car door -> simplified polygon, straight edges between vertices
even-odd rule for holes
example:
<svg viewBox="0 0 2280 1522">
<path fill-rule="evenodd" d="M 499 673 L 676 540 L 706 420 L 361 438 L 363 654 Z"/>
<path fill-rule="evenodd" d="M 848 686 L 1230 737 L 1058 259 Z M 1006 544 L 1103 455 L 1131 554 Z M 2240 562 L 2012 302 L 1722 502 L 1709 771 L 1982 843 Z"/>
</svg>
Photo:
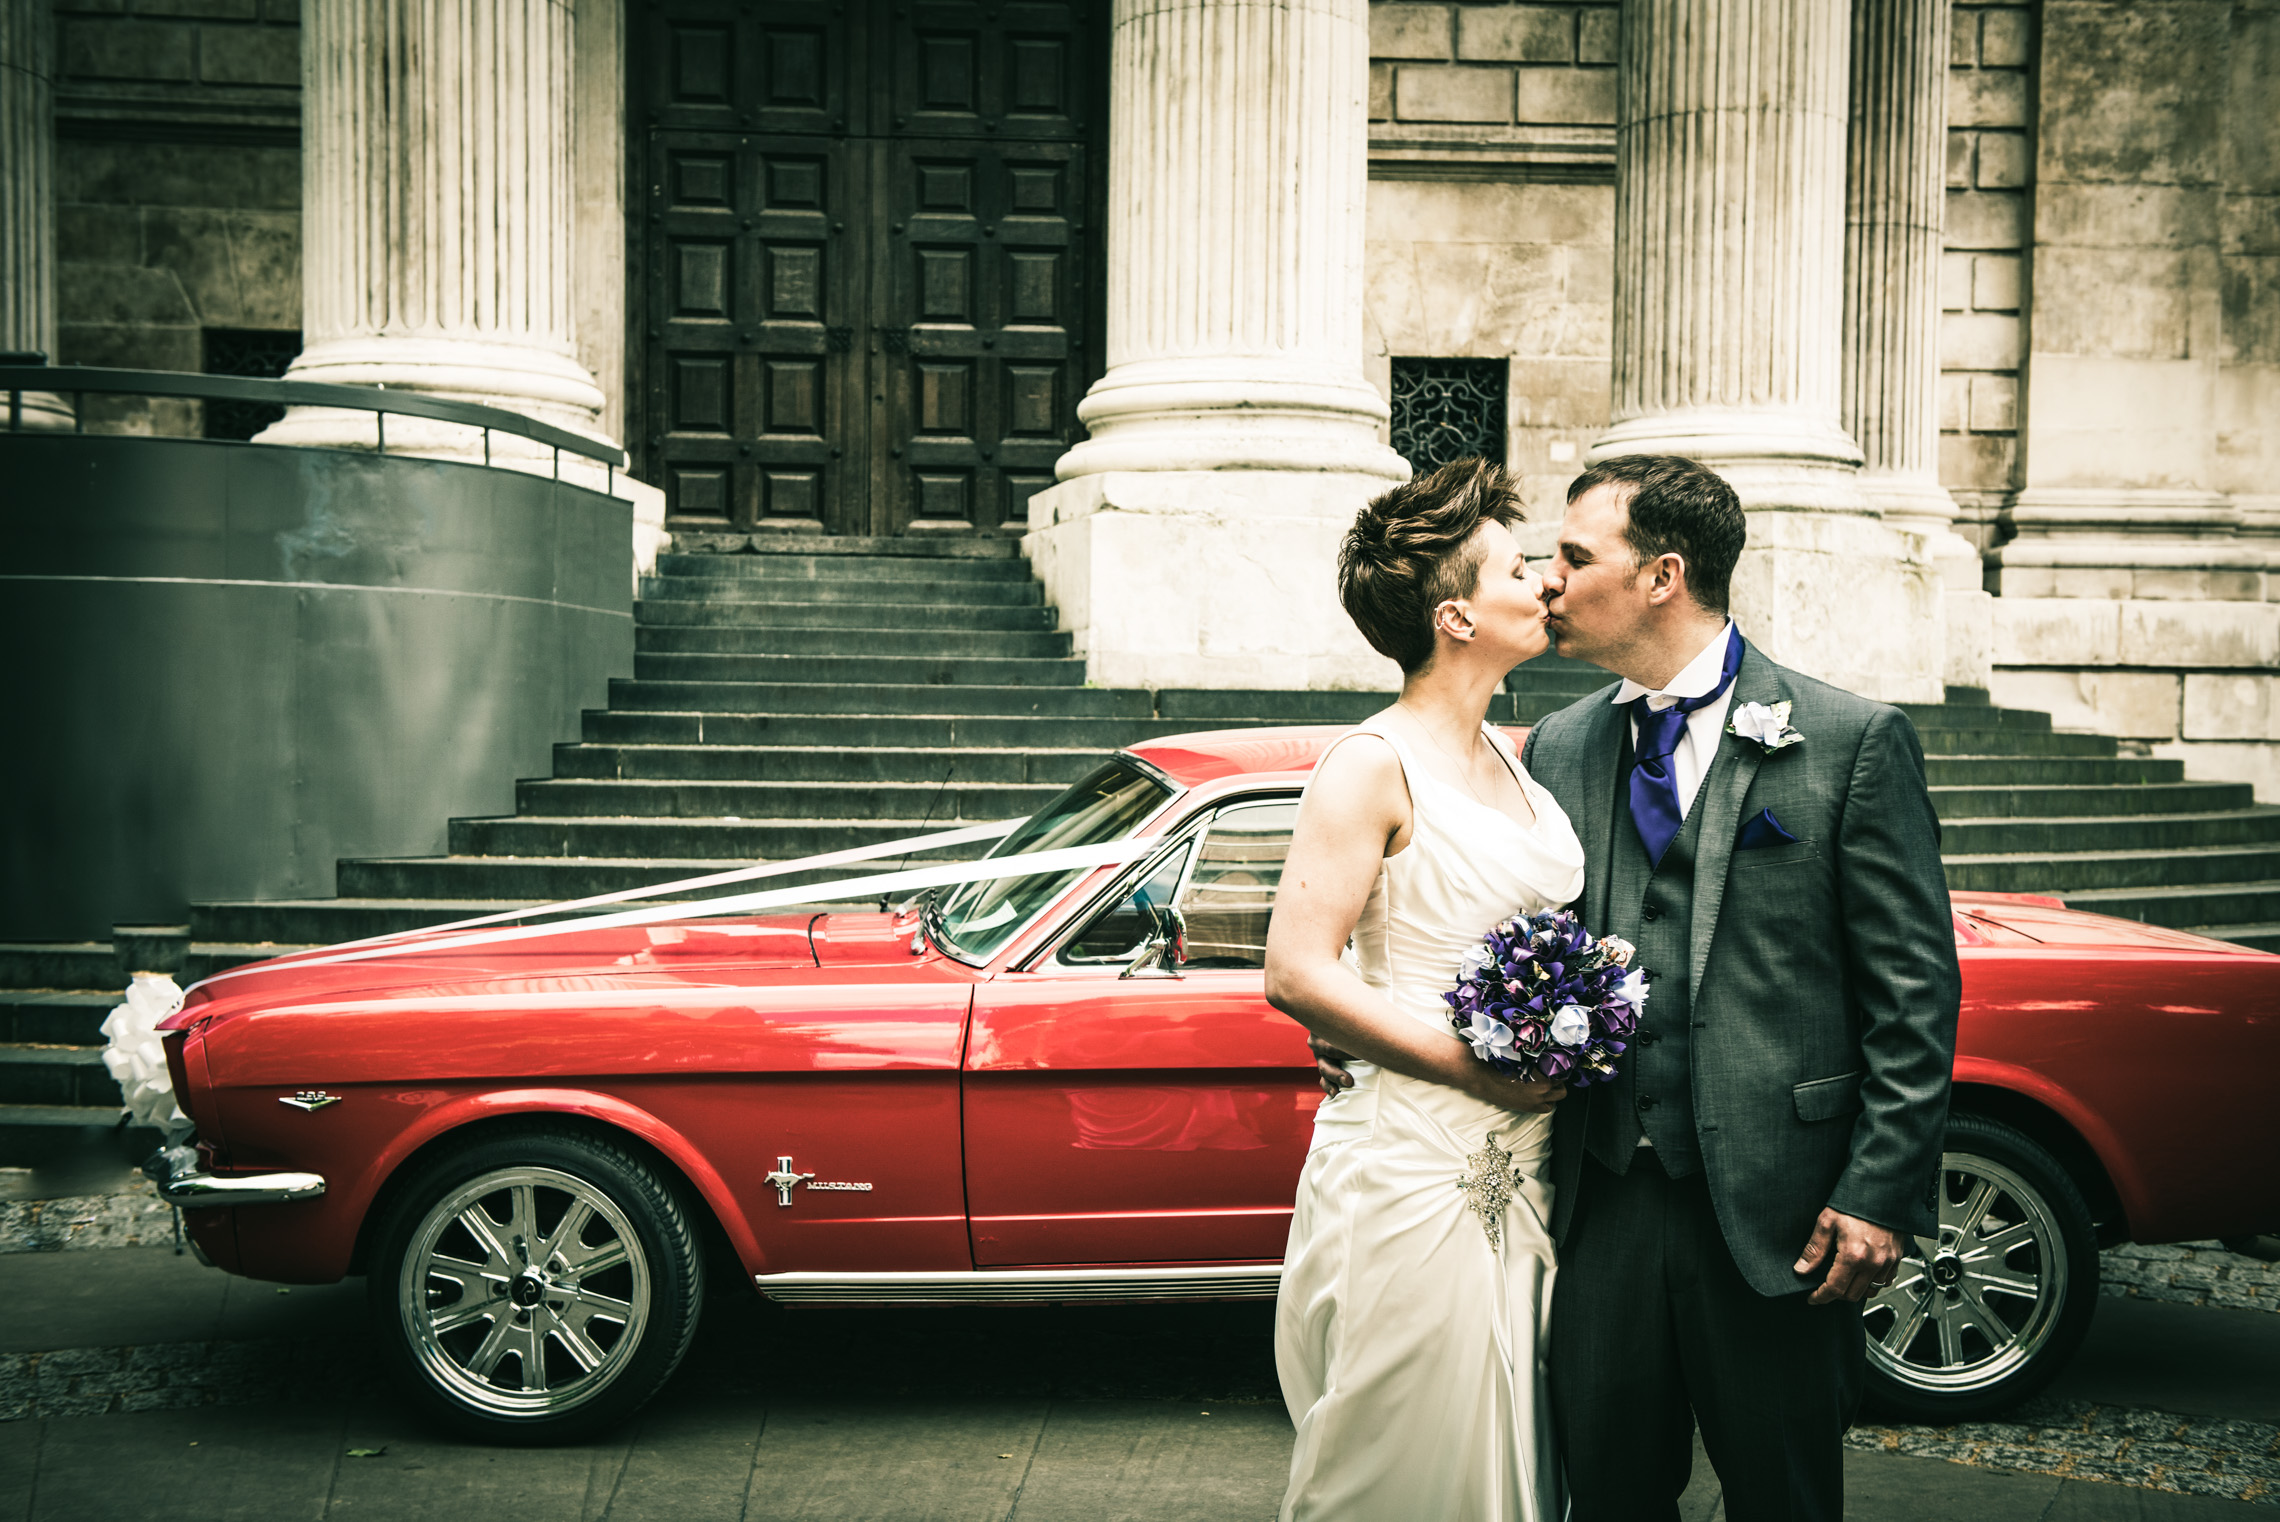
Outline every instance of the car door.
<svg viewBox="0 0 2280 1522">
<path fill-rule="evenodd" d="M 977 989 L 963 1091 L 967 1190 L 975 1262 L 983 1266 L 1227 1261 L 1280 1258 L 1318 1094 L 1302 1028 L 1267 1005 L 1262 988 L 1266 925 L 1297 810 L 1295 798 L 1234 801 L 1172 837 L 1166 849 L 1138 865 L 1105 901 L 1039 956 Z M 1168 903 L 1185 923 L 1185 959 L 1167 954 L 1161 967 L 1131 967 Z"/>
</svg>

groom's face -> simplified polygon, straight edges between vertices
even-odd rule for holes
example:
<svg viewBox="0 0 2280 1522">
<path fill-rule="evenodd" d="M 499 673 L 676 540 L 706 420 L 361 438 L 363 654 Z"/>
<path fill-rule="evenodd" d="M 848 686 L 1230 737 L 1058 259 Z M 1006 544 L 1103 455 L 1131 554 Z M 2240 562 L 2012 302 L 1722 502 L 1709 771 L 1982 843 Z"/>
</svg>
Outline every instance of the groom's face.
<svg viewBox="0 0 2280 1522">
<path fill-rule="evenodd" d="M 1561 655 L 1605 666 L 1631 643 L 1648 606 L 1635 558 L 1626 538 L 1629 486 L 1609 484 L 1595 487 L 1569 504 L 1560 529 L 1558 552 L 1545 579 L 1548 627 Z"/>
</svg>

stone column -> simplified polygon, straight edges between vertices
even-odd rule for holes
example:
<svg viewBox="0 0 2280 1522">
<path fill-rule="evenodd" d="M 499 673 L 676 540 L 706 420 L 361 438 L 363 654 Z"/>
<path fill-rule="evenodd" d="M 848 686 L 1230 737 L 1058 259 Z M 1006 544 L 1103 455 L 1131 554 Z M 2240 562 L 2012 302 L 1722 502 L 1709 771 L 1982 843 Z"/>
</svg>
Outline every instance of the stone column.
<svg viewBox="0 0 2280 1522">
<path fill-rule="evenodd" d="M 1116 0 L 1111 71 L 1106 372 L 1078 408 L 1092 434 L 1057 463 L 1060 485 L 1033 498 L 1027 548 L 1098 682 L 1113 685 L 1391 687 L 1399 675 L 1354 632 L 1334 596 L 1335 545 L 1361 504 L 1408 475 L 1407 464 L 1377 440 L 1388 409 L 1362 372 L 1362 274 L 1366 180 L 1368 53 L 1366 0 Z"/>
<path fill-rule="evenodd" d="M 1858 485 L 1861 451 L 1841 426 L 1846 123 L 1850 15 L 1845 0 L 1630 0 L 1624 9 L 1619 77 L 1613 427 L 1594 445 L 1593 457 L 1664 452 L 1701 458 L 1732 480 L 1751 516 L 1750 545 L 1735 583 L 1735 614 L 1775 658 L 1852 689 L 1880 697 L 1925 700 L 1940 697 L 1939 612 L 1930 570 L 1881 519 Z"/>
<path fill-rule="evenodd" d="M 1916 538 L 1915 558 L 1929 560 L 1944 591 L 1943 682 L 1984 689 L 1989 682 L 1992 618 L 1977 549 L 1954 531 L 1957 507 L 1938 477 L 1939 281 L 1945 199 L 1946 91 L 1950 42 L 1949 0 L 1854 0 L 1846 222 L 1842 419 L 1864 454 L 1858 487 L 1890 528 Z"/>
<path fill-rule="evenodd" d="M 0 351 L 44 354 L 52 364 L 56 356 L 54 129 L 52 90 L 52 18 L 47 0 L 0 0 L 0 166 L 0 266 Z M 62 397 L 27 392 L 21 399 L 20 427 L 44 429 L 72 427 L 69 405 Z"/>
<path fill-rule="evenodd" d="M 572 194 L 573 10 L 557 0 L 310 0 L 304 9 L 304 351 L 288 373 L 294 379 L 398 388 L 501 407 L 595 435 L 604 395 L 575 355 L 571 258 L 577 209 Z M 296 408 L 262 436 L 264 442 L 359 447 L 375 442 L 371 415 Z M 389 451 L 480 457 L 479 433 L 398 417 L 387 427 Z M 495 463 L 551 462 L 551 453 L 493 436 Z"/>
</svg>

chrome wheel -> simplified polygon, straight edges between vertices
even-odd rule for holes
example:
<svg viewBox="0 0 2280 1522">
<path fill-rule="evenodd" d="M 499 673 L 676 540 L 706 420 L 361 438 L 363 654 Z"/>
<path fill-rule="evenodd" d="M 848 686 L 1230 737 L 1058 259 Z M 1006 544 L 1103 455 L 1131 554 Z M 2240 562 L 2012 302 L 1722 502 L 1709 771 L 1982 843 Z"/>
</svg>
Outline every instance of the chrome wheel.
<svg viewBox="0 0 2280 1522">
<path fill-rule="evenodd" d="M 501 1417 L 541 1417 L 570 1411 L 597 1397 L 618 1378 L 639 1351 L 650 1310 L 652 1273 L 648 1255 L 626 1212 L 596 1185 L 569 1173 L 545 1167 L 505 1167 L 482 1173 L 440 1196 L 413 1229 L 398 1275 L 397 1296 L 406 1343 L 423 1372 L 448 1395 L 474 1411 Z"/>
<path fill-rule="evenodd" d="M 1962 1109 L 1950 1115 L 1936 1194 L 1937 1235 L 1918 1239 L 1892 1283 L 1862 1307 L 1868 1357 L 1865 1395 L 1869 1409 L 1886 1418 L 1939 1425 L 1989 1419 L 2038 1391 L 2062 1368 L 2086 1335 L 2098 1301 L 2097 1232 L 2081 1187 L 2043 1142 L 2002 1121 Z"/>
</svg>

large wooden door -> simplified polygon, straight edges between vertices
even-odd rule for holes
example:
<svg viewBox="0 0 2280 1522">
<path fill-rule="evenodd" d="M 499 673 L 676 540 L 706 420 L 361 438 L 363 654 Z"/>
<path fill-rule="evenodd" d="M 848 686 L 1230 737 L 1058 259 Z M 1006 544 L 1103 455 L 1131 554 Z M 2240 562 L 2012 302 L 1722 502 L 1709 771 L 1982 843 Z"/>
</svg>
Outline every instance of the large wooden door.
<svg viewBox="0 0 2280 1522">
<path fill-rule="evenodd" d="M 659 0 L 645 9 L 637 77 L 647 138 L 632 297 L 637 382 L 636 473 L 665 489 L 677 526 L 891 535 L 909 532 L 1020 532 L 1030 494 L 1052 483 L 1052 462 L 1081 435 L 1074 409 L 1101 362 L 1101 187 L 1107 0 L 950 0 L 913 6 L 889 0 Z"/>
</svg>

